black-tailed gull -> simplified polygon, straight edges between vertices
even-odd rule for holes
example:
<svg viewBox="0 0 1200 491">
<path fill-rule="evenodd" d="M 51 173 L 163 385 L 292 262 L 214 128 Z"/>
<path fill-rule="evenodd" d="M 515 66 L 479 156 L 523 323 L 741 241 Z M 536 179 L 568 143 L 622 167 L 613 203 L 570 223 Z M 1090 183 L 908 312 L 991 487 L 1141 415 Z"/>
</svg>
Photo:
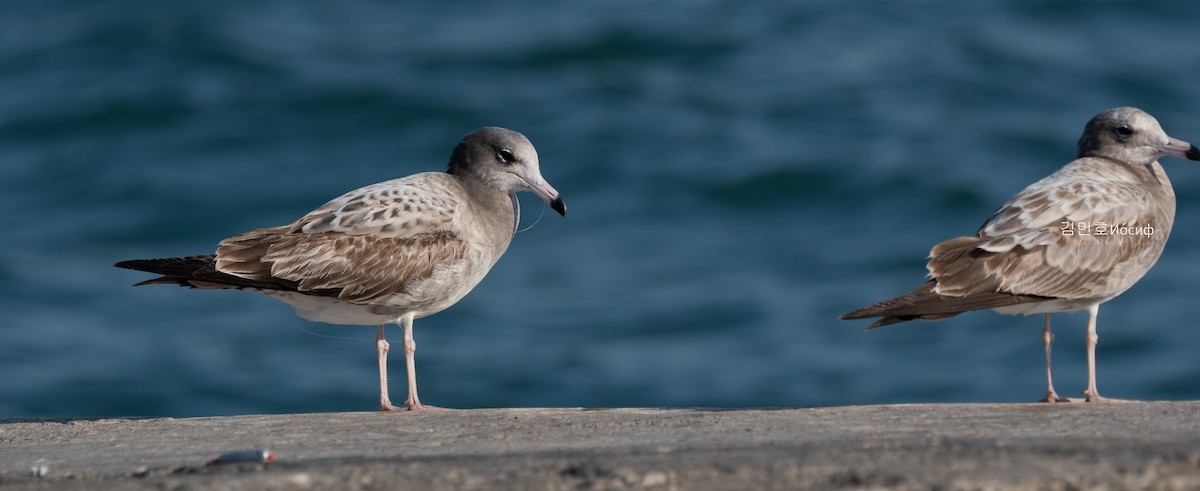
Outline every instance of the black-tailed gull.
<svg viewBox="0 0 1200 491">
<path fill-rule="evenodd" d="M 1156 119 L 1138 108 L 1126 107 L 1108 110 L 1089 120 L 1078 143 L 1078 158 L 1058 171 L 1024 189 L 997 210 L 974 235 L 954 238 L 934 245 L 927 265 L 931 279 L 912 292 L 841 315 L 842 319 L 881 317 L 870 328 L 916 319 L 931 320 L 944 319 L 968 311 L 989 309 L 1006 314 L 1044 314 L 1043 339 L 1046 356 L 1048 389 L 1045 402 L 1067 402 L 1054 391 L 1050 373 L 1051 333 L 1048 313 L 1087 310 L 1089 315 L 1087 330 L 1088 386 L 1084 393 L 1086 401 L 1106 401 L 1097 391 L 1095 365 L 1097 307 L 1133 286 L 1159 259 L 1171 230 L 1175 209 L 1175 193 L 1157 158 L 1168 156 L 1200 161 L 1200 148 L 1167 136 Z"/>
<path fill-rule="evenodd" d="M 488 126 L 466 135 L 454 149 L 446 172 L 421 173 L 360 188 L 338 197 L 289 225 L 253 230 L 221 241 L 215 255 L 124 261 L 115 266 L 164 275 L 137 285 L 164 283 L 206 289 L 241 289 L 258 291 L 288 303 L 305 319 L 333 324 L 378 325 L 376 343 L 380 376 L 380 406 L 383 411 L 403 409 L 390 404 L 386 363 L 389 345 L 384 336 L 384 324 L 394 323 L 403 326 L 408 385 L 407 410 L 429 409 L 418 398 L 415 375 L 413 320 L 445 310 L 469 293 L 484 277 L 509 246 L 520 217 L 515 192 L 531 191 L 565 217 L 565 206 L 559 194 L 540 174 L 538 156 L 530 140 L 516 131 Z"/>
</svg>

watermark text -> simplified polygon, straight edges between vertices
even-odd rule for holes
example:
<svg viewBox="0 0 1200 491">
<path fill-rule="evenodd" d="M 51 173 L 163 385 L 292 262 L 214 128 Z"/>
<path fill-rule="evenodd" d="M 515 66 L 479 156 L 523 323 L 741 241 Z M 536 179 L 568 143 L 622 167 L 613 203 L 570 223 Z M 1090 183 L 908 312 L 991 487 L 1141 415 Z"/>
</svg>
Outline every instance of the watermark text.
<svg viewBox="0 0 1200 491">
<path fill-rule="evenodd" d="M 1104 222 L 1062 221 L 1060 231 L 1062 236 L 1139 236 L 1152 237 L 1155 231 L 1154 227 L 1148 223 L 1143 225 L 1133 224 L 1108 224 Z"/>
</svg>

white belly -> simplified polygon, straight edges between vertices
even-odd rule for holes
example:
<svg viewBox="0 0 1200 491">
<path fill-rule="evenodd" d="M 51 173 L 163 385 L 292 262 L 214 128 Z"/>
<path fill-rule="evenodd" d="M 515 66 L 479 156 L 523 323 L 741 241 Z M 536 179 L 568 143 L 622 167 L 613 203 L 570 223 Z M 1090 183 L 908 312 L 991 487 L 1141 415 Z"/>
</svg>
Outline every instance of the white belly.
<svg viewBox="0 0 1200 491">
<path fill-rule="evenodd" d="M 1023 315 L 1071 312 L 1084 310 L 1093 305 L 1100 304 L 1112 298 L 1091 299 L 1055 299 L 1042 302 L 1020 304 L 1011 306 L 992 309 L 996 312 L 1009 315 Z"/>
<path fill-rule="evenodd" d="M 338 300 L 334 297 L 325 297 L 305 295 L 293 292 L 271 291 L 260 291 L 290 305 L 294 308 L 297 315 L 309 321 L 345 325 L 368 325 L 395 324 L 399 323 L 403 313 L 380 311 L 369 306 L 352 304 Z"/>
</svg>

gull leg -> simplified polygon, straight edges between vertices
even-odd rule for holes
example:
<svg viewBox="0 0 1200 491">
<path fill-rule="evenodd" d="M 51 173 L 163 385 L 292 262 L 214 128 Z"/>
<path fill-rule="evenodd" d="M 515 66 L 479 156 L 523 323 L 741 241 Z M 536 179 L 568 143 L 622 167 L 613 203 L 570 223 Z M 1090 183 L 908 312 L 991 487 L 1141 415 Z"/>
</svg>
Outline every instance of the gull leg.
<svg viewBox="0 0 1200 491">
<path fill-rule="evenodd" d="M 402 326 L 404 331 L 403 346 L 406 358 L 408 389 L 408 397 L 405 403 L 408 410 L 413 411 L 432 409 L 442 409 L 434 406 L 423 405 L 419 400 L 417 392 L 415 358 L 416 345 L 412 334 L 414 314 L 408 314 L 402 318 Z"/>
<path fill-rule="evenodd" d="M 1096 329 L 1096 324 L 1098 313 L 1098 305 L 1094 305 L 1088 308 L 1089 318 L 1086 339 L 1087 356 L 1088 366 L 1088 387 L 1084 393 L 1086 402 L 1129 402 L 1125 400 L 1106 398 L 1099 395 L 1096 382 L 1096 374 L 1095 349 L 1098 342 L 1098 335 Z"/>
<path fill-rule="evenodd" d="M 390 401 L 387 383 L 387 356 L 390 346 L 384 335 L 384 330 L 385 326 L 381 324 L 377 330 L 376 346 L 377 350 L 380 376 L 380 411 L 397 411 L 403 409 L 393 405 Z"/>
<path fill-rule="evenodd" d="M 1047 390 L 1046 397 L 1038 402 L 1047 402 L 1051 403 L 1060 402 L 1071 402 L 1070 400 L 1059 396 L 1053 387 L 1051 369 L 1051 349 L 1054 338 L 1050 325 L 1050 314 L 1044 314 L 1043 340 L 1046 358 Z"/>
</svg>

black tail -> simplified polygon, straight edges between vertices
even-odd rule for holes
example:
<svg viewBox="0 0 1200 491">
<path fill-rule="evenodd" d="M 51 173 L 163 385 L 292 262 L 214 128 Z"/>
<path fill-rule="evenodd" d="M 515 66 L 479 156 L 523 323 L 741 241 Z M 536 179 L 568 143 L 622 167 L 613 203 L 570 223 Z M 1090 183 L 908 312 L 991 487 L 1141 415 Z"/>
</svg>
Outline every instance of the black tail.
<svg viewBox="0 0 1200 491">
<path fill-rule="evenodd" d="M 138 286 L 150 284 L 177 284 L 181 286 L 196 287 L 188 280 L 197 279 L 220 282 L 211 276 L 224 275 L 215 270 L 215 255 L 198 255 L 184 257 L 149 259 L 129 260 L 119 262 L 113 265 L 116 267 L 159 274 L 163 276 L 134 284 Z"/>
<path fill-rule="evenodd" d="M 191 288 L 214 289 L 245 289 L 291 291 L 298 291 L 298 283 L 287 279 L 271 278 L 260 280 L 241 277 L 216 270 L 216 258 L 213 254 L 182 257 L 134 260 L 122 261 L 113 265 L 116 267 L 154 273 L 162 276 L 137 283 L 133 286 L 156 284 L 172 284 Z M 323 296 L 337 296 L 342 289 L 305 290 L 305 294 Z"/>
<path fill-rule="evenodd" d="M 920 287 L 903 295 L 846 313 L 838 318 L 845 320 L 878 317 L 882 318 L 867 327 L 870 329 L 886 325 L 918 319 L 925 320 L 939 320 L 955 316 L 968 311 L 983 310 L 1041 301 L 1051 300 L 1052 298 L 1032 295 L 1019 295 L 1000 292 L 981 292 L 959 297 L 951 297 L 940 295 L 934 291 L 936 280 L 931 280 Z"/>
<path fill-rule="evenodd" d="M 871 329 L 886 325 L 918 319 L 932 320 L 950 317 L 962 312 L 921 315 L 911 311 L 913 306 L 927 302 L 932 297 L 937 297 L 932 288 L 935 282 L 931 281 L 924 285 L 906 294 L 840 315 L 838 319 L 847 320 L 877 317 L 882 318 L 867 327 Z"/>
</svg>

